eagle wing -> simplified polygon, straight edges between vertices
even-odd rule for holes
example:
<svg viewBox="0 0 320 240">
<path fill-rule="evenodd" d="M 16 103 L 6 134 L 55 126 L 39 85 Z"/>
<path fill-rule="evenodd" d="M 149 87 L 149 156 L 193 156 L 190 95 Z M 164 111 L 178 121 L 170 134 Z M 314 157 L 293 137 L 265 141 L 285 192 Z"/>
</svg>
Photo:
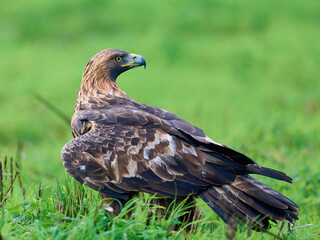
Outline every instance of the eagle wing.
<svg viewBox="0 0 320 240">
<path fill-rule="evenodd" d="M 69 173 L 79 181 L 84 182 L 93 189 L 98 190 L 112 197 L 127 199 L 130 192 L 141 191 L 158 194 L 169 197 L 182 197 L 197 193 L 202 190 L 206 189 L 211 185 L 218 186 L 233 182 L 239 172 L 246 172 L 246 164 L 235 161 L 207 147 L 214 145 L 225 148 L 207 140 L 205 135 L 190 124 L 174 115 L 162 110 L 163 118 L 159 117 L 159 113 L 126 106 L 109 109 L 98 109 L 87 111 L 83 111 L 74 117 L 72 123 L 75 138 L 66 144 L 62 152 L 62 158 L 65 166 Z M 76 133 L 84 133 L 82 136 Z"/>
<path fill-rule="evenodd" d="M 172 127 L 176 130 L 174 134 L 175 134 L 186 141 L 191 143 L 193 146 L 200 147 L 203 151 L 210 152 L 215 152 L 228 158 L 235 162 L 243 164 L 254 164 L 259 166 L 257 162 L 246 156 L 226 146 L 216 142 L 211 139 L 199 128 L 193 125 L 181 118 L 174 114 L 163 109 L 143 104 L 133 101 L 134 106 L 143 111 L 147 112 L 156 116 L 169 122 Z"/>
</svg>

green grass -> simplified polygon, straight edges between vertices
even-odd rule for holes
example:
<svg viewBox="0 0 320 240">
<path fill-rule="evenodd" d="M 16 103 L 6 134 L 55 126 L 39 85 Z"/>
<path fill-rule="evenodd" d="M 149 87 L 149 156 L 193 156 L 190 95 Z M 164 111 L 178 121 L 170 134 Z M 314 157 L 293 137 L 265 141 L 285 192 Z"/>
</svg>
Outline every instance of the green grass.
<svg viewBox="0 0 320 240">
<path fill-rule="evenodd" d="M 59 189 L 61 195 L 72 196 L 76 185 L 66 174 L 60 159 L 60 152 L 64 144 L 72 138 L 70 127 L 34 98 L 34 93 L 42 95 L 71 118 L 84 66 L 92 55 L 104 48 L 117 48 L 140 54 L 146 59 L 148 66 L 146 70 L 138 69 L 124 73 L 117 81 L 129 96 L 138 101 L 167 109 L 200 127 L 212 138 L 252 157 L 262 165 L 286 172 L 294 181 L 292 185 L 265 178 L 261 179 L 293 200 L 300 206 L 300 218 L 296 227 L 311 223 L 315 226 L 300 229 L 286 235 L 286 239 L 311 239 L 320 238 L 320 173 L 320 137 L 319 133 L 320 111 L 320 29 L 320 1 L 256 1 L 252 0 L 238 1 L 172 1 L 168 2 L 140 1 L 49 1 L 19 0 L 15 1 L 3 0 L 0 9 L 0 110 L 0 159 L 6 154 L 15 158 L 21 156 L 21 168 L 26 195 L 24 200 L 21 188 L 17 184 L 4 204 L 1 221 L 1 234 L 5 239 L 9 238 L 76 239 L 80 237 L 107 238 L 126 232 L 128 240 L 135 234 L 142 239 L 172 238 L 177 239 L 187 237 L 185 232 L 168 234 L 168 226 L 174 222 L 157 222 L 145 226 L 143 217 L 114 219 L 107 219 L 100 208 L 100 200 L 94 192 L 86 201 L 86 209 L 74 213 L 73 219 L 65 219 L 65 215 L 57 210 L 58 199 L 55 192 Z M 225 234 L 224 225 L 214 213 L 203 205 L 205 212 L 202 225 L 191 239 L 223 238 Z M 254 233 L 250 239 L 273 239 L 266 234 Z M 237 233 L 237 239 L 247 239 L 246 231 Z M 38 197 L 38 185 L 42 182 L 42 196 Z M 84 186 L 81 191 L 90 196 L 92 192 Z M 146 212 L 140 212 L 137 206 L 137 216 L 146 216 Z M 139 207 L 145 204 L 137 199 Z"/>
<path fill-rule="evenodd" d="M 128 202 L 118 216 L 110 216 L 104 210 L 103 203 L 98 193 L 79 183 L 66 174 L 50 186 L 35 186 L 30 182 L 25 182 L 25 175 L 14 166 L 12 175 L 8 167 L 3 169 L 3 184 L 5 193 L 10 192 L 12 186 L 13 191 L 5 201 L 6 207 L 1 210 L 1 235 L 6 239 L 187 239 L 205 239 L 209 238 L 228 239 L 225 234 L 235 235 L 237 239 L 269 239 L 278 234 L 276 226 L 269 234 L 249 231 L 245 226 L 239 227 L 237 232 L 226 229 L 222 220 L 212 214 L 206 205 L 199 201 L 199 206 L 205 211 L 201 220 L 198 221 L 197 230 L 191 233 L 185 230 L 190 225 L 183 222 L 180 228 L 175 228 L 176 224 L 181 224 L 178 218 L 188 213 L 190 206 L 184 202 L 178 203 L 174 201 L 165 215 L 161 215 L 156 209 L 160 208 L 151 201 L 157 197 L 142 194 Z M 297 232 L 283 232 L 280 236 L 284 239 L 301 239 L 300 235 L 306 231 L 302 229 Z M 15 176 L 16 172 L 21 174 L 12 181 L 11 176 Z"/>
</svg>

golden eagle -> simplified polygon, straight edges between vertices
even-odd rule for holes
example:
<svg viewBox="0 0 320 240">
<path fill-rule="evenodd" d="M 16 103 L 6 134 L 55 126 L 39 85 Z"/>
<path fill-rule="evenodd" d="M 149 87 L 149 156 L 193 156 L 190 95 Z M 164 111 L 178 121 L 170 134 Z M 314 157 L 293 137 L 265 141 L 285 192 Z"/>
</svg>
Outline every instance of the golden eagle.
<svg viewBox="0 0 320 240">
<path fill-rule="evenodd" d="M 122 73 L 135 67 L 146 66 L 144 58 L 138 55 L 115 49 L 107 49 L 101 51 L 92 57 L 84 69 L 82 82 L 78 94 L 71 125 L 74 138 L 65 145 L 62 151 L 62 161 L 68 173 L 80 182 L 101 193 L 105 196 L 118 199 L 124 203 L 136 193 L 140 191 L 165 197 L 169 199 L 200 196 L 226 223 L 234 219 L 239 223 L 251 222 L 259 229 L 267 229 L 270 221 L 293 221 L 298 219 L 298 206 L 287 198 L 251 176 L 249 174 L 258 174 L 292 183 L 292 179 L 283 173 L 272 169 L 261 167 L 253 160 L 246 156 L 214 141 L 205 135 L 203 131 L 177 116 L 165 110 L 136 102 L 128 96 L 116 84 L 117 77 Z"/>
</svg>

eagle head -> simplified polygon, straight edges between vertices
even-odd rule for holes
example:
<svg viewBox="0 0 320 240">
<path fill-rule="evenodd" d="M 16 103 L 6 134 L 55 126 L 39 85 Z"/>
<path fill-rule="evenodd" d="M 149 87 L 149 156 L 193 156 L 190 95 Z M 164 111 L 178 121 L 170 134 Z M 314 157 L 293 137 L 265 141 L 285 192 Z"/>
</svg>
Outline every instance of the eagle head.
<svg viewBox="0 0 320 240">
<path fill-rule="evenodd" d="M 107 79 L 113 81 L 115 81 L 118 76 L 122 73 L 132 68 L 142 66 L 146 67 L 145 59 L 141 56 L 136 54 L 131 54 L 125 51 L 114 49 L 106 49 L 99 52 L 92 57 L 87 64 L 84 71 L 83 75 L 83 79 Z"/>
</svg>

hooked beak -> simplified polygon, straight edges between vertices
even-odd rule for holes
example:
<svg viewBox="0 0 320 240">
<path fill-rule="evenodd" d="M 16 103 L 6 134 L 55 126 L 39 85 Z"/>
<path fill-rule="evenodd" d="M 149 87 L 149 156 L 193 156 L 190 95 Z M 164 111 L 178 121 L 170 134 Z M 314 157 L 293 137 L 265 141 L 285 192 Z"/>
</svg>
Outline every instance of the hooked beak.
<svg viewBox="0 0 320 240">
<path fill-rule="evenodd" d="M 136 54 L 129 54 L 127 58 L 127 63 L 123 64 L 122 67 L 129 67 L 133 68 L 135 67 L 144 66 L 145 69 L 146 67 L 146 63 L 145 59 L 141 56 Z"/>
</svg>

